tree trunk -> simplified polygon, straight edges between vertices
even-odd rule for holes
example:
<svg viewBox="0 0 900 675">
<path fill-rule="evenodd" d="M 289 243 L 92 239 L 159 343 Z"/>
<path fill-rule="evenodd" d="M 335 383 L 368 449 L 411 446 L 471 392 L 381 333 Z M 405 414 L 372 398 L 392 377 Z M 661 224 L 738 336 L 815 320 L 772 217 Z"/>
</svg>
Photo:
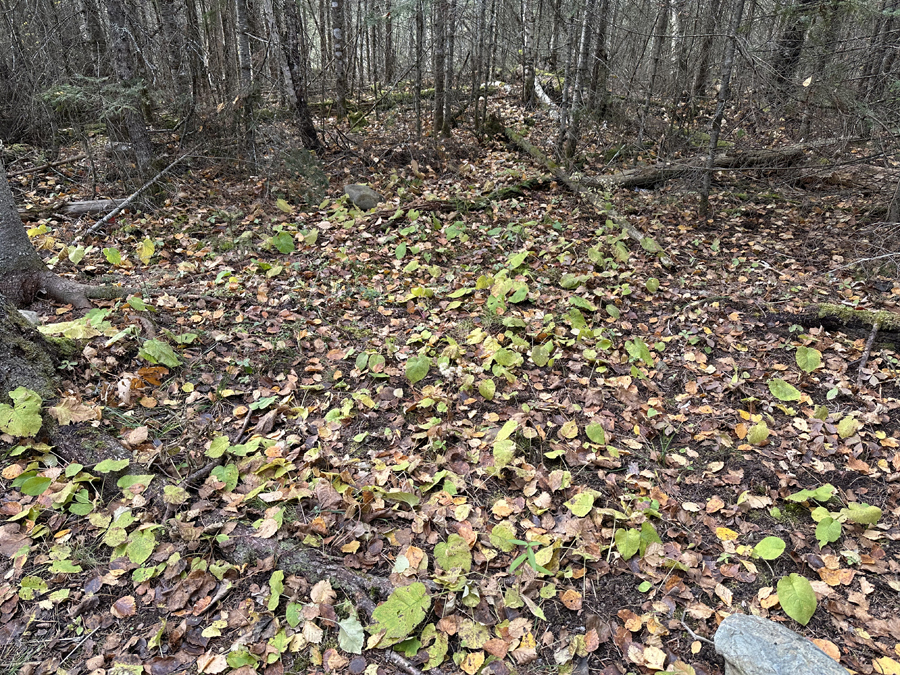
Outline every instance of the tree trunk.
<svg viewBox="0 0 900 675">
<path fill-rule="evenodd" d="M 392 4 L 392 0 L 386 0 L 384 38 L 384 73 L 387 86 L 393 85 L 395 76 L 395 61 L 393 39 L 393 18 L 392 14 L 393 10 Z"/>
<path fill-rule="evenodd" d="M 10 190 L 2 160 L 0 160 L 0 294 L 16 306 L 24 306 L 30 304 L 38 292 L 44 291 L 53 299 L 82 310 L 91 307 L 88 297 L 117 297 L 123 294 L 124 289 L 111 289 L 118 292 L 110 295 L 110 289 L 94 288 L 75 283 L 59 277 L 48 269 L 28 238 L 18 213 Z"/>
<path fill-rule="evenodd" d="M 732 74 L 736 49 L 737 36 L 742 19 L 744 0 L 737 0 L 734 11 L 722 66 L 721 79 L 717 105 L 711 124 L 709 147 L 706 168 L 704 172 L 699 211 L 700 220 L 706 221 L 709 217 L 709 193 L 711 185 L 711 181 L 726 104 L 730 96 L 730 82 Z"/>
<path fill-rule="evenodd" d="M 423 83 L 424 51 L 424 11 L 423 0 L 416 0 L 415 31 L 416 36 L 415 55 L 416 84 L 414 90 L 414 107 L 416 119 L 416 139 L 421 142 L 422 134 L 422 114 L 421 95 Z"/>
<path fill-rule="evenodd" d="M 566 131 L 563 155 L 566 159 L 574 158 L 577 145 L 580 139 L 580 124 L 584 109 L 584 89 L 591 42 L 591 27 L 593 16 L 595 0 L 585 0 L 584 12 L 575 65 L 575 80 L 572 93 L 572 105 L 570 111 L 570 119 Z"/>
<path fill-rule="evenodd" d="M 335 81 L 335 115 L 338 120 L 342 120 L 346 116 L 347 82 L 347 61 L 345 47 L 344 6 L 344 0 L 331 0 L 332 38 L 332 46 L 334 57 Z"/>
<path fill-rule="evenodd" d="M 536 105 L 535 85 L 535 64 L 534 41 L 535 18 L 534 13 L 533 0 L 522 0 L 521 12 L 523 28 L 523 85 L 522 102 L 526 109 L 531 109 Z"/>
<path fill-rule="evenodd" d="M 786 26 L 776 46 L 776 58 L 772 65 L 775 78 L 776 94 L 780 99 L 786 96 L 794 77 L 801 56 L 810 22 L 810 12 L 819 0 L 798 0 L 797 4 L 789 10 Z"/>
<path fill-rule="evenodd" d="M 447 0 L 437 0 L 433 8 L 433 31 L 434 53 L 433 65 L 434 85 L 433 132 L 435 136 L 443 134 L 445 122 L 445 66 L 446 28 L 448 5 Z"/>
<path fill-rule="evenodd" d="M 106 8 L 110 26 L 115 69 L 118 77 L 122 84 L 129 87 L 134 85 L 133 55 L 124 7 L 121 0 L 105 0 Z M 133 100 L 124 112 L 125 123 L 134 152 L 138 171 L 143 177 L 149 173 L 153 157 L 152 148 L 145 122 L 140 113 L 141 107 L 139 101 Z"/>
<path fill-rule="evenodd" d="M 44 401 L 50 400 L 56 396 L 56 360 L 55 347 L 20 314 L 11 300 L 0 293 L 0 402 L 8 402 L 8 393 L 21 386 L 36 392 Z"/>
<path fill-rule="evenodd" d="M 307 49 L 307 41 L 305 27 L 302 22 L 302 18 L 294 0 L 287 0 L 285 4 L 284 20 L 285 26 L 285 37 L 283 42 L 293 93 L 293 100 L 301 136 L 305 148 L 318 152 L 323 146 L 318 136 L 308 104 L 307 76 L 302 57 L 303 52 Z"/>
<path fill-rule="evenodd" d="M 708 74 L 717 21 L 720 8 L 720 0 L 711 0 L 705 20 L 699 55 L 690 94 L 691 100 L 704 95 L 708 79 Z"/>
</svg>

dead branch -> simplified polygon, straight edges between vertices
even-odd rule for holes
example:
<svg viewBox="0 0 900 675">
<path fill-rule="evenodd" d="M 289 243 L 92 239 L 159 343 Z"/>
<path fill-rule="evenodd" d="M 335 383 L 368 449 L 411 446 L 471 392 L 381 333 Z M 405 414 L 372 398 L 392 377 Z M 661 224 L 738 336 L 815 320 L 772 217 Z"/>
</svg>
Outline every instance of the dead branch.
<svg viewBox="0 0 900 675">
<path fill-rule="evenodd" d="M 661 263 L 666 267 L 671 267 L 675 263 L 658 246 L 651 238 L 646 236 L 625 218 L 619 214 L 607 203 L 600 197 L 587 188 L 575 182 L 560 166 L 550 159 L 539 149 L 526 140 L 512 129 L 505 127 L 504 132 L 508 139 L 515 145 L 527 153 L 534 159 L 542 164 L 563 184 L 584 201 L 624 230 L 630 238 L 636 241 L 648 250 L 655 250 Z"/>
<path fill-rule="evenodd" d="M 82 153 L 74 157 L 44 164 L 40 166 L 30 168 L 6 174 L 8 178 L 11 178 L 32 173 L 46 170 L 46 169 L 64 165 L 78 161 L 82 159 L 86 158 L 86 154 Z"/>
</svg>

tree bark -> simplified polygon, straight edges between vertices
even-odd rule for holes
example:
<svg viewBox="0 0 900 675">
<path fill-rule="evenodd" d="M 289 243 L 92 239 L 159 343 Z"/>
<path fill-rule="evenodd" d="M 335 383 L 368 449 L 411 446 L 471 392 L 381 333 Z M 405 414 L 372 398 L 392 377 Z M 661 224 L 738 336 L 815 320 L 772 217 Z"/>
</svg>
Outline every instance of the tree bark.
<svg viewBox="0 0 900 675">
<path fill-rule="evenodd" d="M 702 221 L 706 221 L 709 217 L 709 194 L 712 176 L 726 104 L 730 96 L 730 83 L 735 59 L 737 37 L 743 14 L 744 0 L 737 0 L 730 28 L 730 33 L 726 47 L 722 67 L 721 80 L 717 106 L 711 124 L 708 156 L 703 178 L 700 200 L 699 215 Z"/>
<path fill-rule="evenodd" d="M 135 78 L 133 66 L 133 52 L 124 7 L 121 0 L 104 0 L 109 20 L 115 70 L 121 83 L 129 87 L 135 85 Z M 140 112 L 142 106 L 134 99 L 124 112 L 125 123 L 134 152 L 138 171 L 143 176 L 149 173 L 153 157 L 152 147 L 145 122 Z"/>
<path fill-rule="evenodd" d="M 118 297 L 125 293 L 125 289 L 96 288 L 75 283 L 58 276 L 48 269 L 28 238 L 18 213 L 10 190 L 2 160 L 0 160 L 0 293 L 11 303 L 20 307 L 30 304 L 38 292 L 43 291 L 53 299 L 80 309 L 91 308 L 88 297 Z M 110 295 L 110 290 L 117 292 Z"/>
<path fill-rule="evenodd" d="M 347 95 L 347 62 L 345 44 L 344 0 L 331 0 L 332 44 L 334 59 L 335 81 L 335 115 L 338 120 L 343 120 L 347 113 L 346 103 Z"/>
<path fill-rule="evenodd" d="M 316 130 L 308 103 L 307 75 L 304 65 L 302 55 L 307 46 L 306 34 L 300 13 L 297 8 L 295 0 L 286 0 L 285 5 L 285 37 L 283 42 L 293 93 L 295 111 L 302 140 L 306 149 L 319 152 L 323 147 Z"/>
</svg>

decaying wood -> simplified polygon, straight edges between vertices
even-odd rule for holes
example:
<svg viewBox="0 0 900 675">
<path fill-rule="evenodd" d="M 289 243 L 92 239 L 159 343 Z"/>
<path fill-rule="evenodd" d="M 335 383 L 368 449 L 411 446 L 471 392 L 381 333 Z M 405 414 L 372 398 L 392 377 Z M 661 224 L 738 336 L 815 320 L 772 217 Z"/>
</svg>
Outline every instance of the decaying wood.
<svg viewBox="0 0 900 675">
<path fill-rule="evenodd" d="M 534 159 L 544 165 L 553 175 L 561 183 L 617 226 L 622 228 L 629 236 L 647 250 L 656 254 L 661 263 L 666 267 L 671 267 L 674 263 L 659 247 L 654 240 L 641 232 L 624 217 L 617 213 L 613 207 L 588 188 L 575 182 L 560 166 L 550 159 L 539 149 L 510 128 L 504 128 L 505 135 L 512 143 L 527 153 Z"/>
<path fill-rule="evenodd" d="M 693 158 L 688 161 L 668 164 L 660 166 L 643 167 L 612 175 L 590 177 L 579 181 L 582 185 L 607 189 L 618 188 L 652 188 L 673 179 L 684 177 L 694 173 L 699 174 L 704 168 L 705 158 Z M 713 170 L 737 169 L 746 170 L 761 170 L 786 167 L 796 165 L 804 156 L 803 150 L 796 145 L 782 150 L 768 150 L 730 155 L 721 153 L 714 159 Z"/>
<path fill-rule="evenodd" d="M 43 164 L 43 165 L 10 173 L 7 174 L 7 178 L 11 178 L 45 170 L 51 168 L 68 164 L 78 161 L 87 157 L 87 155 L 83 153 L 73 157 Z"/>
<path fill-rule="evenodd" d="M 796 324 L 810 328 L 822 327 L 830 331 L 837 331 L 858 337 L 866 336 L 874 339 L 872 329 L 877 325 L 879 329 L 873 333 L 879 337 L 879 343 L 900 343 L 900 314 L 885 310 L 877 311 L 852 309 L 846 306 L 825 303 L 817 305 L 812 305 L 802 314 L 771 315 L 782 322 Z"/>
<path fill-rule="evenodd" d="M 858 144 L 867 140 L 860 138 L 829 138 L 777 148 L 741 153 L 721 153 L 714 159 L 713 170 L 723 170 L 758 171 L 787 168 L 795 166 L 805 158 L 807 152 L 836 145 Z M 620 188 L 652 188 L 671 180 L 695 173 L 699 175 L 705 169 L 706 157 L 697 156 L 684 161 L 655 166 L 641 167 L 620 173 L 606 176 L 593 176 L 579 181 L 583 185 L 607 189 Z"/>
<path fill-rule="evenodd" d="M 106 213 L 120 204 L 122 200 L 104 199 L 98 200 L 87 200 L 71 202 L 62 202 L 44 207 L 27 209 L 18 209 L 19 214 L 23 221 L 33 221 L 58 215 L 77 217 L 100 213 Z"/>
<path fill-rule="evenodd" d="M 873 344 L 878 333 L 880 326 L 879 322 L 877 320 L 873 325 L 869 336 L 866 342 L 860 361 L 857 384 L 861 388 L 864 378 L 864 370 L 870 356 Z"/>
</svg>

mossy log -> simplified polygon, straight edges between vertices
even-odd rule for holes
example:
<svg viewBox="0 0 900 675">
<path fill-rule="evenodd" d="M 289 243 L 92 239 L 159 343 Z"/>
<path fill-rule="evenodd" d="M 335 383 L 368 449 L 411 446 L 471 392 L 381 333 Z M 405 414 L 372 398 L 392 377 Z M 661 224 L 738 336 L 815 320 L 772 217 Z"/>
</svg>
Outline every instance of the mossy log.
<svg viewBox="0 0 900 675">
<path fill-rule="evenodd" d="M 823 303 L 809 306 L 805 312 L 795 315 L 778 315 L 779 320 L 796 324 L 809 328 L 822 327 L 830 331 L 843 332 L 855 338 L 868 336 L 876 322 L 879 326 L 877 341 L 881 344 L 900 344 L 900 314 L 885 310 L 857 310 L 841 305 Z"/>
</svg>

